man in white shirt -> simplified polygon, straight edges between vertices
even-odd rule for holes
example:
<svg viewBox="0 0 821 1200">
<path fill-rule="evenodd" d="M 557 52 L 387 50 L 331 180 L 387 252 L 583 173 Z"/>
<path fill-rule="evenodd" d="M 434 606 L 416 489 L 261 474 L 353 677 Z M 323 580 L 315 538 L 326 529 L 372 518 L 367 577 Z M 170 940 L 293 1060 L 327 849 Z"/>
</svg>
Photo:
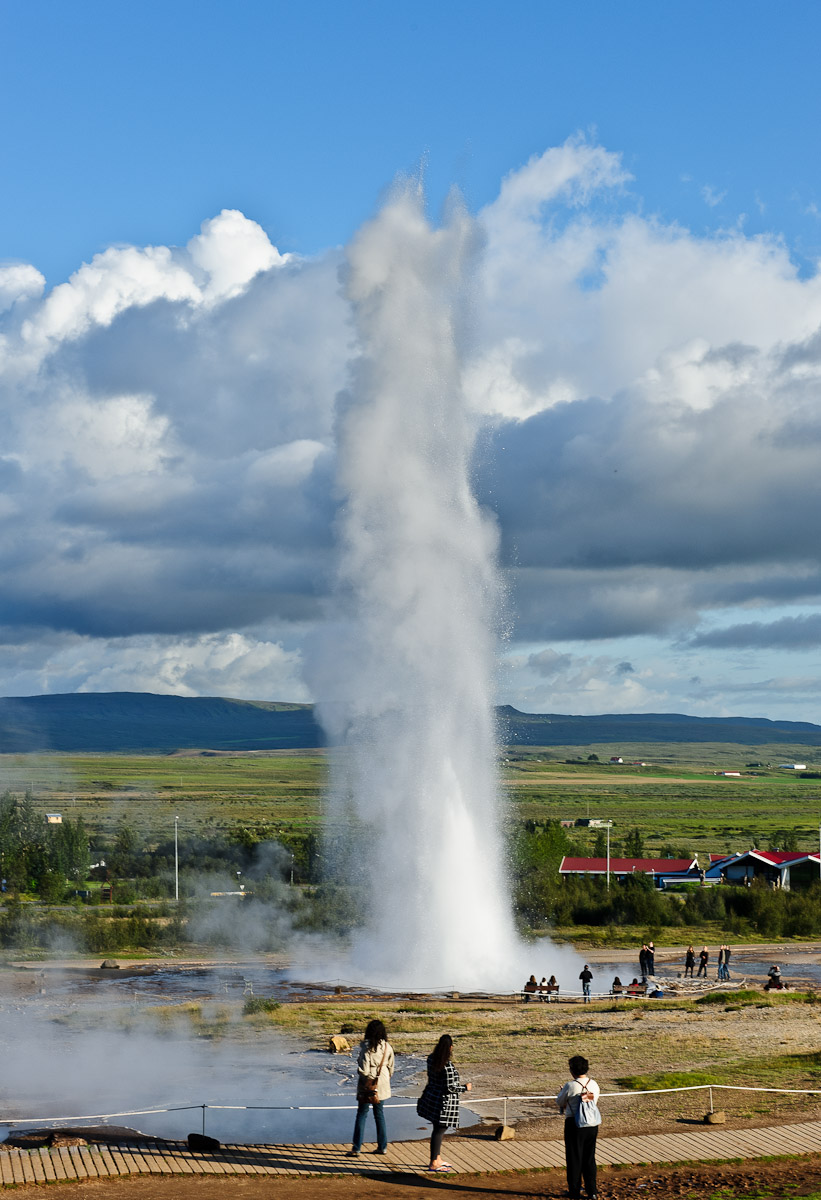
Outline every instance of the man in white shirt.
<svg viewBox="0 0 821 1200">
<path fill-rule="evenodd" d="M 565 1116 L 564 1133 L 568 1189 L 570 1197 L 577 1200 L 581 1197 L 582 1178 L 589 1200 L 595 1200 L 597 1193 L 595 1152 L 598 1126 L 580 1128 L 576 1123 L 577 1114 L 582 1100 L 591 1100 L 597 1104 L 600 1091 L 599 1085 L 588 1074 L 589 1064 L 586 1058 L 573 1055 L 568 1064 L 573 1078 L 565 1084 L 555 1099 L 559 1109 Z"/>
</svg>

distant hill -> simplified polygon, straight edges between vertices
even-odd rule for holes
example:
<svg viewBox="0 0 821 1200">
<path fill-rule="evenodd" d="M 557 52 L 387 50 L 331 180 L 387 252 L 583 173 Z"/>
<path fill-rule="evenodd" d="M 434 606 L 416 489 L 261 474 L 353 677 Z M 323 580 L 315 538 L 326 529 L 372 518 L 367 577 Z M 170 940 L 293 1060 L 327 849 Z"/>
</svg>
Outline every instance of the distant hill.
<svg viewBox="0 0 821 1200">
<path fill-rule="evenodd" d="M 207 749 L 223 751 L 310 749 L 324 745 L 324 734 L 315 719 L 312 705 L 248 701 L 226 698 L 191 698 L 145 693 L 121 692 L 50 695 L 0 699 L 0 753 L 53 752 L 161 753 L 187 749 Z M 750 746 L 779 744 L 821 746 L 821 726 L 805 722 L 772 721 L 761 718 L 705 718 L 674 714 L 625 714 L 590 716 L 522 713 L 508 705 L 498 709 L 500 739 L 509 745 L 554 746 L 631 743 L 732 743 Z"/>
<path fill-rule="evenodd" d="M 310 748 L 322 745 L 323 737 L 310 705 L 247 701 L 223 698 L 193 698 L 130 692 L 63 694 L 0 699 L 0 753 L 47 751 L 76 752 L 163 752 L 191 748 L 223 750 L 258 750 Z"/>
<path fill-rule="evenodd" d="M 706 718 L 675 714 L 621 714 L 590 716 L 571 716 L 559 714 L 524 714 L 509 705 L 497 709 L 501 740 L 511 745 L 562 746 L 623 743 L 729 743 L 749 746 L 783 744 L 821 746 L 821 726 L 806 722 L 774 721 L 763 718 L 730 717 L 726 718 Z"/>
</svg>

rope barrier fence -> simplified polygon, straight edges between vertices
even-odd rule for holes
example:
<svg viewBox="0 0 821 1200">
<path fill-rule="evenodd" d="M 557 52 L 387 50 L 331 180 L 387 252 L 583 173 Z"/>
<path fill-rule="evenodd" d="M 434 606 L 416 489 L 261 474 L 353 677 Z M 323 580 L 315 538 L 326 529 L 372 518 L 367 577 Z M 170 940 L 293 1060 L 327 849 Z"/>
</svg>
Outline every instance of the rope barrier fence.
<svg viewBox="0 0 821 1200">
<path fill-rule="evenodd" d="M 21 1125 L 55 1125 L 96 1121 L 105 1122 L 120 1118 L 192 1111 L 201 1111 L 203 1134 L 206 1126 L 206 1112 L 211 1111 L 285 1111 L 289 1112 L 350 1111 L 357 1109 L 358 1104 L 310 1105 L 239 1105 L 206 1103 L 131 1110 L 110 1113 L 67 1116 L 0 1117 L 0 1126 L 11 1127 Z M 599 1099 L 621 1099 L 686 1092 L 709 1092 L 711 1112 L 713 1092 L 720 1091 L 766 1093 L 789 1095 L 821 1095 L 821 1089 L 778 1088 L 743 1085 L 724 1085 L 715 1083 L 617 1092 L 602 1092 Z M 472 1109 L 479 1105 L 498 1103 L 504 1104 L 504 1123 L 507 1118 L 507 1104 L 514 1102 L 555 1102 L 555 1094 L 543 1095 L 508 1095 L 478 1098 L 471 1096 L 465 1100 L 466 1107 Z M 385 1110 L 415 1108 L 416 1100 L 384 1104 Z"/>
</svg>

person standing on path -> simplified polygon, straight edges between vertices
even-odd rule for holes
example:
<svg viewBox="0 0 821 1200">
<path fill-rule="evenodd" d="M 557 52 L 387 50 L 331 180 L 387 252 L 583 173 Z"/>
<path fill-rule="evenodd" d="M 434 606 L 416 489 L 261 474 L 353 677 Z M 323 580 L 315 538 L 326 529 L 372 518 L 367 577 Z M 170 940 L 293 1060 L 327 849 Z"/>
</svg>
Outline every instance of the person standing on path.
<svg viewBox="0 0 821 1200">
<path fill-rule="evenodd" d="M 654 942 L 650 941 L 647 945 L 646 953 L 645 957 L 646 973 L 649 977 L 654 977 L 654 967 L 655 951 Z"/>
<path fill-rule="evenodd" d="M 643 943 L 639 955 L 639 967 L 642 978 L 646 977 L 647 973 L 647 955 L 648 949 L 646 943 Z"/>
<path fill-rule="evenodd" d="M 395 1061 L 394 1052 L 388 1041 L 385 1026 L 380 1020 L 372 1020 L 367 1026 L 360 1047 L 358 1058 L 357 1112 L 351 1149 L 347 1155 L 354 1158 L 360 1155 L 364 1135 L 368 1108 L 373 1106 L 377 1137 L 377 1146 L 373 1153 L 386 1155 L 388 1142 L 386 1123 L 383 1108 L 383 1101 L 391 1096 L 390 1079 L 394 1071 Z"/>
<path fill-rule="evenodd" d="M 707 966 L 709 959 L 709 953 L 708 949 L 705 945 L 699 955 L 699 966 L 697 974 L 697 978 L 703 975 L 706 979 L 707 973 Z"/>
<path fill-rule="evenodd" d="M 583 1003 L 589 1003 L 591 998 L 591 985 L 593 977 L 592 973 L 589 968 L 588 964 L 585 964 L 583 970 L 579 976 L 583 986 Z"/>
<path fill-rule="evenodd" d="M 597 1200 L 597 1178 L 595 1157 L 598 1126 L 581 1128 L 575 1123 L 582 1100 L 591 1100 L 597 1104 L 600 1092 L 599 1085 L 588 1076 L 589 1064 L 586 1058 L 577 1055 L 570 1058 L 568 1065 L 573 1078 L 563 1086 L 556 1099 L 560 1112 L 565 1115 L 564 1128 L 564 1138 L 568 1191 L 572 1200 L 580 1200 L 582 1181 L 589 1200 Z"/>
<path fill-rule="evenodd" d="M 729 965 L 732 951 L 729 945 L 725 945 L 724 950 L 724 977 L 725 981 L 730 981 L 730 974 Z"/>
<path fill-rule="evenodd" d="M 457 1069 L 452 1063 L 453 1039 L 449 1034 L 443 1034 L 427 1060 L 428 1081 L 417 1103 L 417 1114 L 434 1125 L 430 1141 L 430 1164 L 426 1170 L 443 1173 L 454 1172 L 452 1165 L 443 1161 L 441 1154 L 442 1141 L 447 1128 L 456 1128 L 459 1124 L 459 1097 L 462 1092 L 471 1091 L 471 1083 L 461 1083 Z"/>
<path fill-rule="evenodd" d="M 722 943 L 719 948 L 717 962 L 717 979 L 722 982 L 724 978 L 725 947 Z"/>
<path fill-rule="evenodd" d="M 688 977 L 693 978 L 693 973 L 695 965 L 695 955 L 694 948 L 691 944 L 686 950 L 685 959 L 685 963 L 684 978 Z"/>
</svg>

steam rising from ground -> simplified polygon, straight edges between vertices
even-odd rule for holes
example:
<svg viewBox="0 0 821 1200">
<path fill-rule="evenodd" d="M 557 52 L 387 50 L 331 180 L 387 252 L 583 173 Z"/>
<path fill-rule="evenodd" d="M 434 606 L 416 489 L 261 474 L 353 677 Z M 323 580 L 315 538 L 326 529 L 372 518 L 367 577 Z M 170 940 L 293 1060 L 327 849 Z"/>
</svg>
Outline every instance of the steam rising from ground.
<svg viewBox="0 0 821 1200">
<path fill-rule="evenodd" d="M 495 527 L 480 511 L 471 489 L 470 467 L 476 429 L 466 413 L 461 376 L 462 319 L 477 241 L 475 226 L 464 211 L 455 208 L 443 229 L 432 229 L 425 219 L 421 189 L 407 184 L 360 233 L 348 250 L 347 290 L 362 347 L 338 413 L 339 483 L 341 491 L 339 598 L 347 618 L 333 650 L 334 676 L 318 683 L 320 717 L 338 750 L 333 759 L 329 828 L 332 839 L 353 826 L 345 863 L 350 881 L 364 883 L 369 909 L 366 927 L 353 948 L 354 967 L 374 982 L 400 985 L 519 986 L 521 950 L 515 936 L 505 884 L 497 814 L 496 751 L 491 703 L 499 600 Z"/>
<path fill-rule="evenodd" d="M 52 969 L 35 977 L 35 971 L 3 973 L 0 984 L 0 1141 L 7 1131 L 3 1122 L 32 1118 L 35 1126 L 53 1116 L 73 1118 L 188 1105 L 332 1105 L 319 1111 L 210 1111 L 207 1132 L 223 1141 L 341 1141 L 350 1136 L 354 1084 L 356 1064 L 349 1056 L 321 1056 L 273 1027 L 243 1019 L 243 970 L 195 973 L 170 971 L 143 979 L 102 980 Z M 188 1111 L 121 1117 L 110 1122 L 177 1139 L 200 1127 L 201 1113 Z M 391 1116 L 393 1136 L 413 1137 L 418 1123 L 414 1110 L 401 1110 Z M 422 1065 L 414 1056 L 404 1056 L 399 1069 L 399 1087 L 407 1087 Z M 258 967 L 253 973 L 259 987 L 270 988 L 270 973 Z"/>
</svg>

